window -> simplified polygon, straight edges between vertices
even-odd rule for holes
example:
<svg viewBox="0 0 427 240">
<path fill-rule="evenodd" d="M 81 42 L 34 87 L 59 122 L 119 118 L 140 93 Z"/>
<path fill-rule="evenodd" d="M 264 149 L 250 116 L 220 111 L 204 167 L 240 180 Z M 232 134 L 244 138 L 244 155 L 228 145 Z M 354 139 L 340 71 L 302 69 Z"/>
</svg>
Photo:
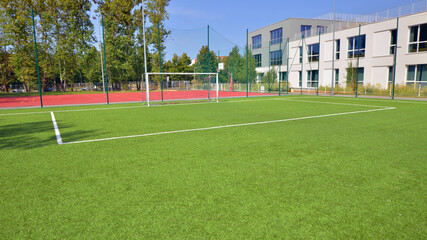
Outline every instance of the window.
<svg viewBox="0 0 427 240">
<path fill-rule="evenodd" d="M 415 83 L 416 82 L 427 82 L 427 64 L 423 64 L 425 65 L 411 65 L 407 67 L 407 85 L 411 85 Z"/>
<path fill-rule="evenodd" d="M 326 33 L 327 29 L 327 27 L 325 26 L 317 26 L 317 34 L 322 34 Z"/>
<path fill-rule="evenodd" d="M 270 37 L 271 35 L 270 39 L 271 45 L 277 44 L 281 42 L 282 36 L 282 28 L 277 28 L 279 29 L 276 29 L 270 32 Z"/>
<path fill-rule="evenodd" d="M 393 66 L 390 66 L 389 69 L 389 79 L 388 77 L 389 84 L 391 84 L 393 80 Z"/>
<path fill-rule="evenodd" d="M 302 87 L 302 71 L 299 71 L 299 85 L 297 86 Z"/>
<path fill-rule="evenodd" d="M 420 25 L 416 26 L 412 26 L 410 29 L 409 49 L 409 53 L 416 52 L 420 52 L 427 51 L 427 23 Z"/>
<path fill-rule="evenodd" d="M 391 35 L 390 48 L 390 54 L 394 54 L 395 53 L 395 49 L 397 41 L 397 30 L 395 29 L 391 31 Z"/>
<path fill-rule="evenodd" d="M 334 85 L 337 86 L 339 85 L 339 69 L 335 69 L 335 73 L 334 78 L 335 76 L 335 81 Z"/>
<path fill-rule="evenodd" d="M 262 58 L 261 54 L 255 54 L 257 55 L 253 55 L 255 62 L 256 67 L 261 67 L 261 62 Z"/>
<path fill-rule="evenodd" d="M 359 84 L 363 84 L 364 80 L 364 68 L 358 68 L 357 71 L 357 76 L 358 82 Z"/>
<path fill-rule="evenodd" d="M 336 41 L 336 51 L 335 56 L 336 60 L 339 60 L 340 58 L 340 39 L 334 41 Z"/>
<path fill-rule="evenodd" d="M 307 71 L 307 87 L 317 87 L 318 81 L 318 70 L 309 70 L 311 71 Z"/>
<path fill-rule="evenodd" d="M 315 62 L 319 61 L 319 43 L 316 44 L 308 45 L 308 62 Z"/>
<path fill-rule="evenodd" d="M 257 81 L 262 81 L 263 76 L 264 78 L 264 73 L 258 73 L 257 76 Z"/>
<path fill-rule="evenodd" d="M 311 35 L 311 26 L 309 25 L 301 25 L 301 35 L 306 37 L 310 37 Z"/>
<path fill-rule="evenodd" d="M 302 47 L 299 47 L 299 63 L 302 63 L 303 54 L 303 50 Z"/>
<path fill-rule="evenodd" d="M 280 50 L 276 51 L 270 52 L 270 64 L 273 65 L 281 65 L 282 63 L 282 50 Z"/>
<path fill-rule="evenodd" d="M 407 84 L 413 84 L 415 80 L 415 75 L 416 65 L 412 65 L 407 67 Z"/>
<path fill-rule="evenodd" d="M 366 35 L 361 35 L 360 38 L 357 36 L 348 38 L 348 58 L 364 57 L 365 55 L 365 45 Z"/>
<path fill-rule="evenodd" d="M 261 35 L 257 35 L 257 36 L 252 37 L 252 49 L 257 49 L 262 47 L 262 39 Z"/>
<path fill-rule="evenodd" d="M 279 77 L 280 81 L 287 81 L 288 80 L 287 76 L 287 72 L 280 72 Z"/>
</svg>

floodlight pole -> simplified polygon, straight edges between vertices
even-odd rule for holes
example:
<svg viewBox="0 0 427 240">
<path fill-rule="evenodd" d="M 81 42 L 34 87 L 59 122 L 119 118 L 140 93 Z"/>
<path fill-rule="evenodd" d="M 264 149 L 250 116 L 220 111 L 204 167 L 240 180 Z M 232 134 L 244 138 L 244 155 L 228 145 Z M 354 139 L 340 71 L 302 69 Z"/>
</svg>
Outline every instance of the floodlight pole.
<svg viewBox="0 0 427 240">
<path fill-rule="evenodd" d="M 144 5 L 144 0 L 142 0 L 142 8 L 141 6 L 142 11 L 143 31 L 144 52 L 144 64 L 146 89 L 146 99 L 148 108 L 150 106 L 149 89 L 149 82 L 147 68 L 147 58 L 146 49 L 147 51 L 146 44 L 145 27 L 145 22 Z"/>
</svg>

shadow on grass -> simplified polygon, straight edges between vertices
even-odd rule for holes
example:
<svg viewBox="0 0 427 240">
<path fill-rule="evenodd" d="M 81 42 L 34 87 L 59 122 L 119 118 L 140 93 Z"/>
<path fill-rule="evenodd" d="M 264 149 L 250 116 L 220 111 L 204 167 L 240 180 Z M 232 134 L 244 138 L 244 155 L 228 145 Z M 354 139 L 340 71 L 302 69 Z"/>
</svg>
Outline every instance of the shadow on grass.
<svg viewBox="0 0 427 240">
<path fill-rule="evenodd" d="M 57 142 L 53 126 L 52 121 L 39 121 L 37 122 L 23 123 L 4 125 L 0 126 L 0 150 L 27 149 L 32 149 L 52 145 L 57 145 Z M 69 132 L 66 134 L 67 140 L 68 138 L 75 139 L 82 139 L 99 134 L 98 130 L 83 130 L 77 129 L 73 132 Z M 65 125 L 58 123 L 61 129 L 73 127 L 72 125 Z"/>
</svg>

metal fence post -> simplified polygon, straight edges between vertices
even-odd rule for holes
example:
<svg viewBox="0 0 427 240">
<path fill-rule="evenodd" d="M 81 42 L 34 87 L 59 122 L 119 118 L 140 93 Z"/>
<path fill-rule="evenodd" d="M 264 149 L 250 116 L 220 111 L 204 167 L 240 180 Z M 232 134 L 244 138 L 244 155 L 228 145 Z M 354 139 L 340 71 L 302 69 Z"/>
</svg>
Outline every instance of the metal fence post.
<svg viewBox="0 0 427 240">
<path fill-rule="evenodd" d="M 104 62 L 105 80 L 106 89 L 107 99 L 107 104 L 109 104 L 109 95 L 108 90 L 109 86 L 108 82 L 107 67 L 106 49 L 105 35 L 104 30 L 105 26 L 104 23 L 104 19 L 102 15 L 102 29 L 103 39 L 104 45 L 103 43 L 104 57 Z"/>
<path fill-rule="evenodd" d="M 42 93 L 41 89 L 40 74 L 39 70 L 38 55 L 37 47 L 36 32 L 34 18 L 34 12 L 32 7 L 31 10 L 32 16 L 33 32 L 35 48 L 36 66 L 37 66 L 38 84 L 40 100 L 40 104 L 41 108 L 43 108 Z"/>
</svg>

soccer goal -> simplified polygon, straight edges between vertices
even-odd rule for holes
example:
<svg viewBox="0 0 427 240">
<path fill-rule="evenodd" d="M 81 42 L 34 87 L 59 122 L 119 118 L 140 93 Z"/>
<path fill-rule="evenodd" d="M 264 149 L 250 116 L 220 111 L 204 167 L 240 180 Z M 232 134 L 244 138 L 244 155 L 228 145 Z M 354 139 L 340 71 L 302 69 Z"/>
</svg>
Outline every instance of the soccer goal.
<svg viewBox="0 0 427 240">
<path fill-rule="evenodd" d="M 219 94 L 219 82 L 218 73 L 200 73 L 196 72 L 190 73 L 170 73 L 165 72 L 161 73 L 147 73 L 145 80 L 146 80 L 145 85 L 146 94 L 145 98 L 149 107 L 151 102 L 175 101 L 192 100 L 210 100 L 218 102 Z"/>
</svg>

